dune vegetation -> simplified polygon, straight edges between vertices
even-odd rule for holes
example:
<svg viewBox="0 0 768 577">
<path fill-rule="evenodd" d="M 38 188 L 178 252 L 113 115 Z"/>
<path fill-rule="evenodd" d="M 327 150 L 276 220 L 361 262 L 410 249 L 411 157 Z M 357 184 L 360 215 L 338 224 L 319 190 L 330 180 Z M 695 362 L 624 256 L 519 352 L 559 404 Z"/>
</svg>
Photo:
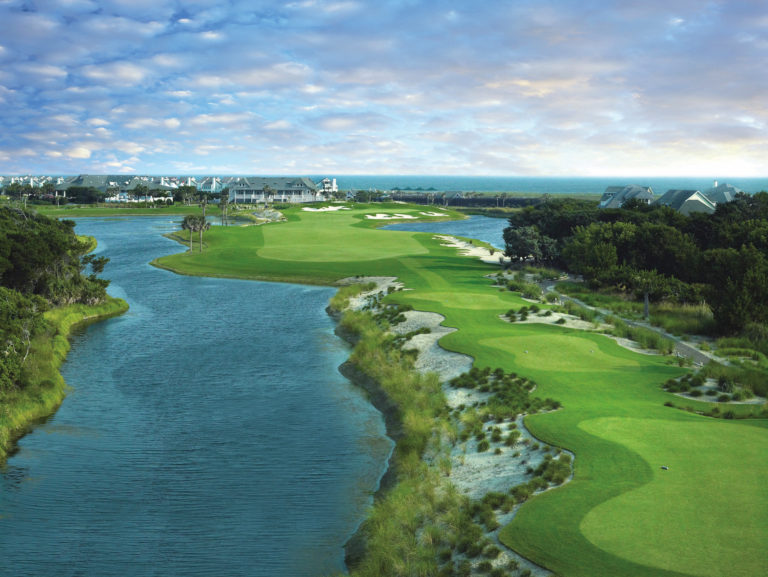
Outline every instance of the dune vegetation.
<svg viewBox="0 0 768 577">
<path fill-rule="evenodd" d="M 205 234 L 203 252 L 184 252 L 159 259 L 153 264 L 179 273 L 331 285 L 346 277 L 395 276 L 407 289 L 382 296 L 383 302 L 443 314 L 444 325 L 459 329 L 441 339 L 441 347 L 473 356 L 475 368 L 501 369 L 535 381 L 534 397 L 556 399 L 561 409 L 527 416 L 524 424 L 539 440 L 575 453 L 573 477 L 569 483 L 530 498 L 500 535 L 503 544 L 561 576 L 750 576 L 768 573 L 768 563 L 762 545 L 768 541 L 768 495 L 760 481 L 768 474 L 768 419 L 741 419 L 752 412 L 745 405 L 727 404 L 735 419 L 713 419 L 704 415 L 714 404 L 675 396 L 661 386 L 690 372 L 670 356 L 641 354 L 627 349 L 605 335 L 561 326 L 543 316 L 551 306 L 540 302 L 541 323 L 506 322 L 504 314 L 532 303 L 493 280 L 500 267 L 464 256 L 427 233 L 382 231 L 365 215 L 390 212 L 426 219 L 421 207 L 376 204 L 335 212 L 285 211 L 285 222 L 258 227 L 214 227 Z M 380 499 L 367 526 L 381 529 L 368 535 L 369 552 L 352 574 L 437 575 L 430 558 L 436 533 L 447 523 L 444 508 L 460 500 L 436 486 L 437 478 L 450 485 L 445 470 L 412 460 L 429 452 L 430 431 L 441 430 L 445 412 L 430 397 L 440 398 L 434 381 L 418 381 L 429 394 L 403 397 L 398 408 L 415 436 L 399 441 L 400 471 L 406 473 L 389 492 L 386 503 Z M 397 533 L 404 533 L 414 549 L 388 549 L 390 557 L 374 557 Z M 432 525 L 413 517 L 420 502 L 443 516 Z M 379 349 L 368 340 L 367 350 L 356 349 L 351 360 L 376 357 Z M 404 562 L 388 573 L 381 568 L 407 551 L 414 563 Z M 404 382 L 400 364 L 392 364 L 391 375 L 372 377 Z M 413 477 L 425 479 L 421 488 Z"/>
</svg>

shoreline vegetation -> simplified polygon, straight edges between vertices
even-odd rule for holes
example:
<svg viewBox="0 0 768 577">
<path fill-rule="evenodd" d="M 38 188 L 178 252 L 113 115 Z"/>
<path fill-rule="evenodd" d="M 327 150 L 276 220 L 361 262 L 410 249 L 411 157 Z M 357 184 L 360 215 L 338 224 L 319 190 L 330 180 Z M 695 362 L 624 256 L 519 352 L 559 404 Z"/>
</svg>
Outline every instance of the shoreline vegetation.
<svg viewBox="0 0 768 577">
<path fill-rule="evenodd" d="M 4 464 L 15 443 L 35 422 L 51 415 L 60 404 L 66 393 L 66 384 L 58 370 L 69 349 L 68 337 L 75 327 L 124 312 L 129 307 L 125 301 L 110 297 L 106 291 L 109 281 L 98 277 L 108 262 L 108 257 L 94 255 L 97 239 L 76 235 L 74 221 L 58 220 L 20 207 L 0 206 L 0 334 L 0 465 Z"/>
<path fill-rule="evenodd" d="M 54 413 L 67 394 L 68 386 L 59 372 L 59 368 L 65 359 L 70 347 L 69 338 L 73 331 L 78 330 L 92 323 L 123 314 L 128 310 L 128 304 L 122 299 L 110 297 L 106 302 L 100 305 L 91 306 L 76 304 L 50 310 L 44 313 L 46 324 L 45 330 L 33 338 L 29 355 L 29 366 L 24 369 L 28 385 L 21 389 L 4 393 L 2 401 L 2 412 L 0 416 L 0 466 L 14 452 L 16 442 L 39 422 L 50 417 Z"/>
<path fill-rule="evenodd" d="M 367 392 L 371 403 L 382 412 L 390 438 L 396 443 L 389 465 L 379 484 L 372 511 L 345 546 L 347 564 L 353 577 L 376 577 L 388 575 L 467 575 L 483 573 L 498 575 L 551 575 L 547 570 L 505 548 L 498 539 L 499 528 L 511 520 L 519 506 L 532 495 L 570 480 L 571 455 L 540 442 L 527 431 L 518 409 L 535 410 L 527 395 L 529 388 L 520 388 L 518 403 L 500 403 L 479 414 L 468 403 L 487 406 L 492 394 L 472 391 L 477 383 L 506 377 L 500 368 L 494 373 L 471 370 L 472 359 L 441 349 L 442 364 L 428 361 L 426 367 L 418 368 L 418 361 L 431 353 L 425 342 L 410 349 L 413 340 L 440 325 L 442 317 L 433 313 L 407 310 L 379 303 L 379 293 L 402 289 L 394 277 L 348 279 L 360 283 L 342 287 L 326 309 L 337 322 L 337 334 L 355 347 L 348 361 L 341 365 L 339 372 Z M 501 447 L 518 449 L 514 457 L 507 453 L 504 470 L 499 470 Z M 531 483 L 528 477 L 532 467 L 538 469 Z M 509 391 L 510 386 L 499 383 L 500 390 Z M 511 487 L 510 479 L 519 481 Z"/>
</svg>

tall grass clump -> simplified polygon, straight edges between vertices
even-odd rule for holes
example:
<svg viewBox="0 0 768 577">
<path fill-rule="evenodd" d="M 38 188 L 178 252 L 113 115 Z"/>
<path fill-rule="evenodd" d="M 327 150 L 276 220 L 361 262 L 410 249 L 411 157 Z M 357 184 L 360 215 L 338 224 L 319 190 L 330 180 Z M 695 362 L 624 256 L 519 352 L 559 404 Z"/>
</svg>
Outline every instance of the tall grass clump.
<svg viewBox="0 0 768 577">
<path fill-rule="evenodd" d="M 522 297 L 534 300 L 540 299 L 542 295 L 542 288 L 537 284 L 517 279 L 512 279 L 507 282 L 507 289 L 514 292 L 519 292 Z"/>
<path fill-rule="evenodd" d="M 4 462 L 14 441 L 26 431 L 31 424 L 55 411 L 66 394 L 66 385 L 58 370 L 69 349 L 68 337 L 75 326 L 120 314 L 126 311 L 128 307 L 127 303 L 120 299 L 111 299 L 102 305 L 90 306 L 79 304 L 50 310 L 45 313 L 45 328 L 32 339 L 29 355 L 21 373 L 21 381 L 17 388 L 0 393 L 0 463 Z"/>
<path fill-rule="evenodd" d="M 367 283 L 362 283 L 349 285 L 340 287 L 334 296 L 330 299 L 328 307 L 329 311 L 333 314 L 338 314 L 348 308 L 350 299 L 355 297 L 364 292 L 372 291 L 376 287 L 376 283 L 372 282 Z"/>
<path fill-rule="evenodd" d="M 636 342 L 643 348 L 651 350 L 655 350 L 663 354 L 671 354 L 674 350 L 674 342 L 670 339 L 649 328 L 629 325 L 619 318 L 611 316 L 606 319 L 612 326 L 609 332 L 613 335 L 621 338 L 625 338 Z"/>
<path fill-rule="evenodd" d="M 562 307 L 566 313 L 575 316 L 584 321 L 596 323 L 599 316 L 598 312 L 570 300 L 566 300 L 563 304 Z"/>
<path fill-rule="evenodd" d="M 728 383 L 731 388 L 737 388 L 746 389 L 753 394 L 763 397 L 768 397 L 768 371 L 755 367 L 733 362 L 729 365 L 725 365 L 712 361 L 701 369 L 700 374 L 705 377 L 714 379 L 721 383 Z"/>
<path fill-rule="evenodd" d="M 703 303 L 695 305 L 691 304 L 679 304 L 667 302 L 663 302 L 652 305 L 650 320 L 653 325 L 661 327 L 669 333 L 677 335 L 691 334 L 704 335 L 714 334 L 716 326 L 712 312 L 708 305 Z"/>
</svg>

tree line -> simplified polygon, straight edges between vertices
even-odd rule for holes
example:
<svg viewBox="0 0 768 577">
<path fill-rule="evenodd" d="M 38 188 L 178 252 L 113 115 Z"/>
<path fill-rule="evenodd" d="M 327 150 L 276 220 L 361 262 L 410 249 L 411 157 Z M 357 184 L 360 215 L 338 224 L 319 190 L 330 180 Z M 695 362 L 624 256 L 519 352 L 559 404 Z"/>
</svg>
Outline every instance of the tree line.
<svg viewBox="0 0 768 577">
<path fill-rule="evenodd" d="M 651 301 L 665 299 L 680 303 L 707 303 L 711 309 L 719 332 L 723 334 L 735 334 L 754 324 L 765 325 L 768 321 L 768 192 L 753 194 L 739 194 L 732 202 L 719 204 L 713 214 L 696 213 L 686 216 L 670 208 L 629 201 L 618 209 L 600 209 L 595 202 L 572 199 L 555 199 L 522 209 L 509 218 L 509 227 L 504 230 L 505 254 L 515 260 L 528 260 L 555 265 L 582 276 L 591 286 L 617 289 Z"/>
<path fill-rule="evenodd" d="M 62 204 L 70 203 L 87 204 L 95 204 L 103 202 L 108 197 L 120 191 L 116 188 L 104 190 L 91 186 L 73 185 L 66 188 L 66 196 L 61 190 L 57 196 L 55 185 L 51 182 L 46 182 L 40 187 L 15 182 L 6 185 L 3 189 L 3 193 L 13 200 L 26 201 L 33 203 L 49 204 L 55 202 Z M 171 190 L 152 188 L 144 184 L 137 184 L 130 192 L 135 197 L 172 198 L 174 203 L 187 204 L 194 202 L 210 201 L 221 196 L 225 191 L 213 193 L 198 190 L 194 185 L 183 185 Z"/>
<path fill-rule="evenodd" d="M 0 207 L 0 391 L 23 386 L 22 371 L 28 355 L 31 341 L 45 326 L 43 314 L 48 308 L 77 303 L 93 305 L 103 302 L 107 298 L 106 289 L 109 282 L 96 276 L 103 271 L 109 258 L 89 254 L 91 245 L 74 234 L 74 221 L 52 219 L 26 210 L 9 207 Z"/>
</svg>

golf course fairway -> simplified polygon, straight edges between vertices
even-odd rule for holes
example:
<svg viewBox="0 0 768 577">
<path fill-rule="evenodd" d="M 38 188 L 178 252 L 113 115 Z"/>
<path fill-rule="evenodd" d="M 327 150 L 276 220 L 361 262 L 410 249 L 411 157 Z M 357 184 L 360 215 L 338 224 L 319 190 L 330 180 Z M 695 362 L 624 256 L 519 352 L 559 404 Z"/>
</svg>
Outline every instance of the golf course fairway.
<svg viewBox="0 0 768 577">
<path fill-rule="evenodd" d="M 508 323 L 500 317 L 508 310 L 530 304 L 515 293 L 499 289 L 487 275 L 495 275 L 500 267 L 463 256 L 428 233 L 381 231 L 365 215 L 381 213 L 404 214 L 425 220 L 424 207 L 379 204 L 351 206 L 350 210 L 310 213 L 297 208 L 287 209 L 285 222 L 249 227 L 214 227 L 204 235 L 204 249 L 189 251 L 157 259 L 155 265 L 184 274 L 323 284 L 354 276 L 394 276 L 407 287 L 386 297 L 388 301 L 443 314 L 445 326 L 458 328 L 439 342 L 444 348 L 473 356 L 476 367 L 499 367 L 536 381 L 535 395 L 560 401 L 561 410 L 526 417 L 525 424 L 539 440 L 575 453 L 573 479 L 562 487 L 539 494 L 524 504 L 510 525 L 502 529 L 499 539 L 518 553 L 564 577 L 704 576 L 768 576 L 768 492 L 763 481 L 768 474 L 768 420 L 717 420 L 664 405 L 675 397 L 660 388 L 666 380 L 687 373 L 670 357 L 642 354 L 623 348 L 605 335 L 556 326 L 545 317 L 537 324 Z M 681 404 L 705 411 L 711 404 L 692 400 Z"/>
</svg>

